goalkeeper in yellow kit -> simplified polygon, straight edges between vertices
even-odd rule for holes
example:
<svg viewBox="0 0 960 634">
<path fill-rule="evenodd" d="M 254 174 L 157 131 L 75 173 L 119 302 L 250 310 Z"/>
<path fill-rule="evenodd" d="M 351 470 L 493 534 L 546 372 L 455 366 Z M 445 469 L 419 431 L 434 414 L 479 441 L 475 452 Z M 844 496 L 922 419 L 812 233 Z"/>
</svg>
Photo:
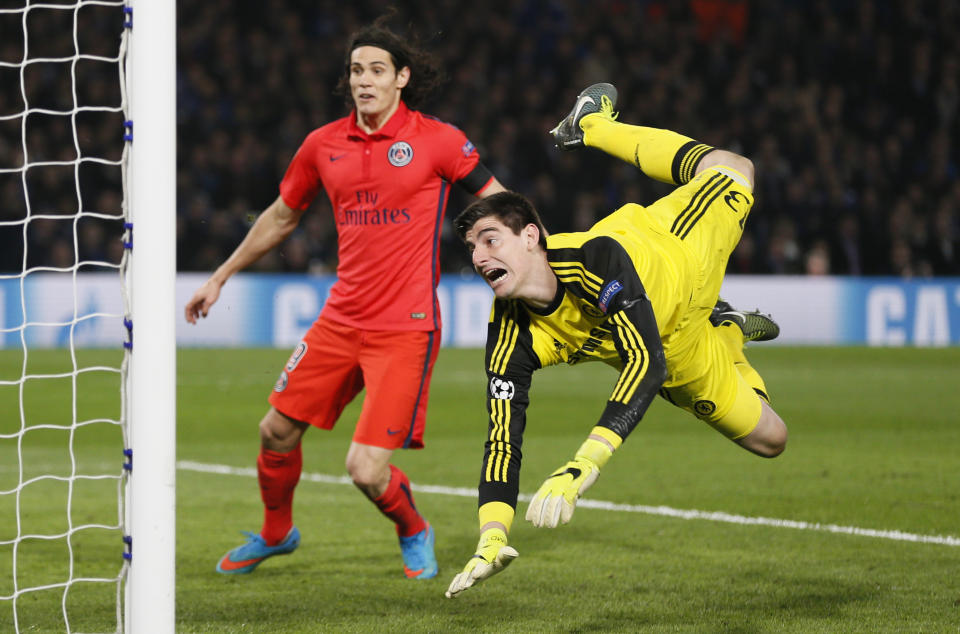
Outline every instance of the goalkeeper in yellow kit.
<svg viewBox="0 0 960 634">
<path fill-rule="evenodd" d="M 596 84 L 581 92 L 571 113 L 551 132 L 561 150 L 594 147 L 633 164 L 651 178 L 680 186 L 648 207 L 628 203 L 584 232 L 548 236 L 534 208 L 524 196 L 506 191 L 473 203 L 455 219 L 455 228 L 470 250 L 474 266 L 495 292 L 485 355 L 490 419 L 479 487 L 480 541 L 475 555 L 452 581 L 445 595 L 452 597 L 505 568 L 519 553 L 506 543 L 517 503 L 522 439 L 533 371 L 563 362 L 602 361 L 620 371 L 600 417 L 572 459 L 548 477 L 530 503 L 525 517 L 537 527 L 554 527 L 571 519 L 577 499 L 595 482 L 601 469 L 641 419 L 656 394 L 699 418 L 742 447 L 763 457 L 775 457 L 785 449 L 787 426 L 771 407 L 764 382 L 743 356 L 744 342 L 772 339 L 780 332 L 773 320 L 758 313 L 740 313 L 718 297 L 728 258 L 739 240 L 752 205 L 753 165 L 747 158 L 716 149 L 671 131 L 623 124 L 615 120 L 616 89 L 611 84 Z"/>
</svg>

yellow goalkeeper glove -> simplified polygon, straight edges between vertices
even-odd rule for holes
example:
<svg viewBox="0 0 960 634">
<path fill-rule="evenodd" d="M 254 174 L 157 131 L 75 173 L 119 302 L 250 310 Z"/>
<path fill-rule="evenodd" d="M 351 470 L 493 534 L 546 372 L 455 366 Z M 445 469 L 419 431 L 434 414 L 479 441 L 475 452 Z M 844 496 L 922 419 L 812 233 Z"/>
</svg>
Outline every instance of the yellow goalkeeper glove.
<svg viewBox="0 0 960 634">
<path fill-rule="evenodd" d="M 613 454 L 612 446 L 615 450 L 623 440 L 607 428 L 595 427 L 590 436 L 581 446 L 572 461 L 568 462 L 545 480 L 531 501 L 525 517 L 537 527 L 555 527 L 560 523 L 568 523 L 573 515 L 577 500 L 589 489 L 598 478 L 600 470 Z M 602 438 L 607 441 L 597 440 L 595 436 Z"/>
<path fill-rule="evenodd" d="M 452 598 L 477 583 L 505 569 L 519 554 L 515 549 L 507 545 L 507 534 L 499 528 L 490 528 L 482 533 L 478 545 L 476 552 L 460 573 L 455 576 L 445 594 L 446 598 Z"/>
</svg>

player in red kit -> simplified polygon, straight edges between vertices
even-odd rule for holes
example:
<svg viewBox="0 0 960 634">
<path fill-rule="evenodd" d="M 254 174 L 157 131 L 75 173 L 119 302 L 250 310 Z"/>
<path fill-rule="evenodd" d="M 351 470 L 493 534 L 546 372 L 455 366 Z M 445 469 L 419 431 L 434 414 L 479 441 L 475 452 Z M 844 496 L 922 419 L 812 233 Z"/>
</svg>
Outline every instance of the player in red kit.
<svg viewBox="0 0 960 634">
<path fill-rule="evenodd" d="M 338 233 L 338 276 L 320 315 L 293 352 L 268 399 L 272 406 L 260 422 L 261 449 L 257 462 L 259 484 L 265 509 L 262 530 L 220 559 L 216 571 L 229 574 L 248 573 L 269 556 L 293 552 L 301 537 L 291 518 L 293 494 L 301 473 L 301 438 L 310 426 L 331 430 L 345 406 L 365 387 L 366 394 L 345 463 L 354 484 L 396 525 L 407 577 L 425 579 L 437 575 L 433 529 L 417 510 L 407 475 L 390 463 L 393 451 L 402 448 L 422 448 L 427 399 L 432 369 L 440 344 L 440 312 L 435 290 L 439 277 L 439 240 L 451 183 L 481 198 L 505 190 L 480 162 L 476 149 L 459 129 L 412 109 L 435 87 L 438 73 L 432 59 L 378 21 L 351 36 L 342 87 L 349 92 L 354 107 L 351 113 L 310 133 L 294 156 L 280 186 L 280 196 L 261 214 L 241 244 L 195 293 L 184 308 L 188 323 L 207 315 L 227 279 L 282 242 L 296 228 L 301 216 L 322 188 L 330 199 Z"/>
</svg>

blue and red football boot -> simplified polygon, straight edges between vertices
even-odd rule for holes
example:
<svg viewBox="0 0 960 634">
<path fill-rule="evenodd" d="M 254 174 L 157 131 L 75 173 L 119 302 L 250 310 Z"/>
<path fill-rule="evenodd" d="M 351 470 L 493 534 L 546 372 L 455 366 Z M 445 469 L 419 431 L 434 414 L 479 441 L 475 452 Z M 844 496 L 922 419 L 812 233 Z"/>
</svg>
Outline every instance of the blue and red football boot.
<svg viewBox="0 0 960 634">
<path fill-rule="evenodd" d="M 300 533 L 296 527 L 292 527 L 284 540 L 273 546 L 268 546 L 264 540 L 259 534 L 243 531 L 248 538 L 246 543 L 231 550 L 219 561 L 216 567 L 217 572 L 224 574 L 244 574 L 252 572 L 261 562 L 272 556 L 292 553 L 300 544 Z"/>
</svg>

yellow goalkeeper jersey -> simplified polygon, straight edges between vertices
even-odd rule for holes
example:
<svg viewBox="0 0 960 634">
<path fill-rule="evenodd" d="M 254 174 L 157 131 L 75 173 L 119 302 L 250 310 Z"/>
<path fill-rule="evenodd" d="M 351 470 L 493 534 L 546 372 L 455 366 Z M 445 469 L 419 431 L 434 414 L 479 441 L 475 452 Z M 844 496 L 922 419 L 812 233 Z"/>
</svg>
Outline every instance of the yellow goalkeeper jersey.
<svg viewBox="0 0 960 634">
<path fill-rule="evenodd" d="M 727 256 L 735 245 L 752 202 L 750 190 L 725 173 L 713 170 L 647 208 L 634 204 L 625 205 L 584 232 L 551 235 L 547 239 L 547 259 L 559 282 L 556 296 L 548 307 L 540 311 L 519 300 L 495 300 L 489 321 L 485 362 L 488 382 L 487 402 L 490 420 L 480 483 L 480 505 L 494 500 L 516 505 L 522 440 L 532 374 L 538 369 L 561 363 L 602 361 L 620 372 L 597 423 L 624 438 L 634 429 L 668 376 L 667 362 L 686 358 L 696 339 L 688 325 L 708 316 L 719 289 Z"/>
<path fill-rule="evenodd" d="M 598 423 L 626 437 L 650 405 L 664 379 L 667 369 L 660 337 L 672 331 L 686 305 L 684 294 L 692 270 L 688 256 L 672 235 L 617 220 L 626 206 L 586 232 L 551 235 L 547 240 L 549 263 L 559 281 L 556 297 L 548 307 L 539 311 L 519 300 L 496 300 L 491 312 L 486 351 L 490 428 L 481 480 L 481 504 L 491 501 L 515 502 L 523 430 L 532 374 L 538 369 L 561 363 L 602 361 L 621 372 Z"/>
</svg>

